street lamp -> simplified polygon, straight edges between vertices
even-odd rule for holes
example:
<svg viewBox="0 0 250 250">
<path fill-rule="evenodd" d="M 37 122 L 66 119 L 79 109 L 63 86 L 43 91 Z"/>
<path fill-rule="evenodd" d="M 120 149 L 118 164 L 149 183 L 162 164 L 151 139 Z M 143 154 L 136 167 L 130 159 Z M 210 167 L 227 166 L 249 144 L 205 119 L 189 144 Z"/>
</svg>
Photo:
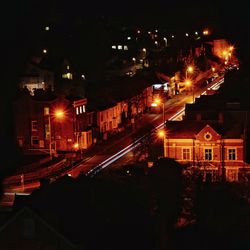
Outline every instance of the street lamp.
<svg viewBox="0 0 250 250">
<path fill-rule="evenodd" d="M 52 125 L 51 127 L 51 113 L 49 112 L 47 113 L 48 117 L 48 122 L 49 138 L 49 151 L 50 157 L 52 160 L 52 144 L 51 129 Z M 56 109 L 52 115 L 55 117 L 53 118 L 63 119 L 65 114 L 63 110 L 59 109 L 57 111 Z M 55 131 L 54 134 L 54 153 L 56 153 L 56 144 Z"/>
<path fill-rule="evenodd" d="M 151 103 L 153 104 L 151 105 L 156 107 L 160 104 L 162 104 L 163 114 L 163 124 L 165 121 L 165 105 L 164 100 L 163 102 L 160 98 L 156 98 L 154 101 L 154 103 Z"/>
<path fill-rule="evenodd" d="M 193 67 L 194 66 L 188 66 L 186 70 L 186 79 L 188 77 L 188 73 L 192 74 L 194 70 Z"/>
<path fill-rule="evenodd" d="M 158 131 L 158 137 L 162 139 L 163 141 L 163 158 L 164 156 L 164 146 L 165 134 L 165 130 L 162 129 Z"/>
</svg>

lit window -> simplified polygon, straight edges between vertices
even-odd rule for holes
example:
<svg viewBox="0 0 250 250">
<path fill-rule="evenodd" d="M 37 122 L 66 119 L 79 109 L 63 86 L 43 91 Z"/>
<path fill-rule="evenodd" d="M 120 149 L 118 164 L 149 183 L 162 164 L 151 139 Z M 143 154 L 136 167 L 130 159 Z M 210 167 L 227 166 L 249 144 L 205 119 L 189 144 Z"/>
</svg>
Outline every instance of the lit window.
<svg viewBox="0 0 250 250">
<path fill-rule="evenodd" d="M 80 108 L 76 107 L 76 112 L 77 116 L 79 113 L 79 109 Z"/>
<path fill-rule="evenodd" d="M 205 160 L 212 160 L 212 149 L 205 149 Z"/>
<path fill-rule="evenodd" d="M 46 26 L 45 29 L 47 31 L 51 30 L 50 29 L 49 26 Z"/>
<path fill-rule="evenodd" d="M 79 108 L 79 112 L 81 115 L 82 111 L 82 106 L 80 106 Z"/>
<path fill-rule="evenodd" d="M 124 45 L 124 50 L 128 50 L 128 46 L 126 45 Z"/>
<path fill-rule="evenodd" d="M 236 160 L 236 149 L 228 149 L 228 160 Z"/>
<path fill-rule="evenodd" d="M 183 148 L 182 152 L 183 160 L 190 160 L 191 159 L 191 155 L 190 148 Z"/>
<path fill-rule="evenodd" d="M 127 40 L 131 40 L 131 39 L 130 35 L 128 38 L 127 36 Z"/>
<path fill-rule="evenodd" d="M 45 139 L 48 140 L 50 139 L 50 128 L 49 124 L 45 124 Z"/>
<path fill-rule="evenodd" d="M 67 70 L 71 69 L 70 68 L 69 64 L 68 66 L 67 64 Z"/>
<path fill-rule="evenodd" d="M 85 107 L 85 105 L 82 105 L 82 110 L 84 114 L 86 112 Z"/>
<path fill-rule="evenodd" d="M 31 144 L 35 146 L 39 145 L 39 137 L 37 136 L 32 136 L 31 139 Z"/>
<path fill-rule="evenodd" d="M 116 46 L 114 45 L 113 44 L 112 49 L 116 49 Z"/>
<path fill-rule="evenodd" d="M 118 50 L 122 50 L 123 45 L 122 47 L 122 45 L 118 45 Z"/>
<path fill-rule="evenodd" d="M 37 120 L 33 120 L 32 122 L 31 120 L 31 130 L 33 131 L 37 131 L 38 129 L 38 125 Z"/>
<path fill-rule="evenodd" d="M 73 77 L 71 73 L 65 73 L 67 74 L 63 74 L 62 77 L 62 78 L 66 79 L 70 79 L 71 81 L 73 78 Z"/>
</svg>

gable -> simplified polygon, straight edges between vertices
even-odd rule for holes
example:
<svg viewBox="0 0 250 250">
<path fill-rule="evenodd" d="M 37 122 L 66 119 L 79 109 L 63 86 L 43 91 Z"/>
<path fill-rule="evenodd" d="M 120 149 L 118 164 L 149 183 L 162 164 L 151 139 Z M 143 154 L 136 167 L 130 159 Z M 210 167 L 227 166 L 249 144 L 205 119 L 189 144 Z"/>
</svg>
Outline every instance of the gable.
<svg viewBox="0 0 250 250">
<path fill-rule="evenodd" d="M 221 139 L 221 135 L 216 132 L 211 126 L 207 124 L 196 136 L 196 139 L 202 141 L 214 141 L 219 140 Z"/>
</svg>

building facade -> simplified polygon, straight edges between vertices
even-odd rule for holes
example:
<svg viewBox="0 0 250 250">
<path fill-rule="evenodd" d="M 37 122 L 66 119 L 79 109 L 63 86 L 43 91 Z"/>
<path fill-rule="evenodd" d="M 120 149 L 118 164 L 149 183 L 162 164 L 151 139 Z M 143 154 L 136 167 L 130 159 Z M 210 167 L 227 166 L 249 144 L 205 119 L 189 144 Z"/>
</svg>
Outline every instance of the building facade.
<svg viewBox="0 0 250 250">
<path fill-rule="evenodd" d="M 41 150 L 53 154 L 57 151 L 70 151 L 82 148 L 83 149 L 89 147 L 92 143 L 92 131 L 88 129 L 88 118 L 85 106 L 87 102 L 86 99 L 82 99 L 75 101 L 68 99 L 64 96 L 47 95 L 37 96 L 31 96 L 27 93 L 14 100 L 16 101 L 13 103 L 14 115 L 14 119 L 16 127 L 16 136 L 18 145 L 22 148 L 28 150 Z"/>
<path fill-rule="evenodd" d="M 218 124 L 213 125 L 209 124 L 196 122 L 196 124 L 192 121 L 181 121 L 177 122 L 167 122 L 167 134 L 164 140 L 164 156 L 167 157 L 172 158 L 185 165 L 196 167 L 202 172 L 205 180 L 209 176 L 214 181 L 219 180 L 219 178 L 224 177 L 229 181 L 238 181 L 249 169 L 248 165 L 244 163 L 244 144 L 243 131 L 240 129 L 236 131 L 222 129 Z"/>
</svg>

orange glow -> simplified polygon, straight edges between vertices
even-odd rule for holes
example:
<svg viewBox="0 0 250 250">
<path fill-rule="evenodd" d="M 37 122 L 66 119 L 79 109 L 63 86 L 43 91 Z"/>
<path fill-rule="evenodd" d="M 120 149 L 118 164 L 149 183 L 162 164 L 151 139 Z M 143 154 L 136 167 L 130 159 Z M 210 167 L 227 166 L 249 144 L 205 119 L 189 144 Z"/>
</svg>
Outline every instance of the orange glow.
<svg viewBox="0 0 250 250">
<path fill-rule="evenodd" d="M 233 51 L 234 49 L 233 45 L 232 47 L 231 45 L 229 48 L 229 51 Z"/>
<path fill-rule="evenodd" d="M 191 85 L 191 81 L 190 80 L 186 80 L 185 83 L 186 86 L 190 86 Z"/>
<path fill-rule="evenodd" d="M 164 130 L 160 130 L 158 133 L 158 135 L 160 138 L 164 138 L 165 134 L 165 131 Z"/>
<path fill-rule="evenodd" d="M 157 104 L 161 103 L 161 99 L 160 98 L 156 98 L 155 101 L 156 105 Z"/>
<path fill-rule="evenodd" d="M 209 33 L 209 31 L 207 29 L 203 31 L 203 35 L 208 35 Z"/>
<path fill-rule="evenodd" d="M 215 67 L 212 67 L 212 71 L 215 72 Z"/>
<path fill-rule="evenodd" d="M 190 73 L 194 72 L 193 71 L 193 67 L 192 66 L 188 66 L 187 71 Z"/>
<path fill-rule="evenodd" d="M 56 110 L 55 113 L 55 117 L 60 119 L 64 117 L 64 115 L 65 115 L 63 110 Z"/>
<path fill-rule="evenodd" d="M 79 144 L 77 143 L 76 143 L 73 145 L 74 149 L 78 149 L 79 148 Z"/>
</svg>

